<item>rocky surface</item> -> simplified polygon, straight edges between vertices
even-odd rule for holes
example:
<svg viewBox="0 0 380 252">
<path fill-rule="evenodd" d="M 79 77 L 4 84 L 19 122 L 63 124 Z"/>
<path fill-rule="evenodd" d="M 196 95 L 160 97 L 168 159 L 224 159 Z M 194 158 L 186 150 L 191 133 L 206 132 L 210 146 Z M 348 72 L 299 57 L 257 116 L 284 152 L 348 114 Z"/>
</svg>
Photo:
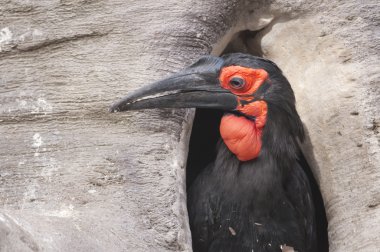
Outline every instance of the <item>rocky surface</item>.
<svg viewBox="0 0 380 252">
<path fill-rule="evenodd" d="M 278 63 L 288 77 L 296 93 L 299 111 L 308 131 L 309 139 L 305 146 L 307 156 L 321 185 L 330 224 L 329 231 L 331 251 L 376 251 L 380 245 L 380 234 L 379 105 L 379 7 L 375 1 L 336 1 L 326 2 L 304 1 L 160 1 L 82 0 L 28 1 L 4 0 L 0 7 L 0 166 L 0 251 L 191 251 L 191 240 L 187 220 L 184 183 L 187 148 L 194 110 L 158 110 L 110 114 L 106 112 L 109 104 L 130 91 L 188 65 L 202 54 L 220 54 L 228 43 L 242 30 L 262 30 L 254 37 L 245 41 L 236 50 L 258 52 Z"/>
</svg>

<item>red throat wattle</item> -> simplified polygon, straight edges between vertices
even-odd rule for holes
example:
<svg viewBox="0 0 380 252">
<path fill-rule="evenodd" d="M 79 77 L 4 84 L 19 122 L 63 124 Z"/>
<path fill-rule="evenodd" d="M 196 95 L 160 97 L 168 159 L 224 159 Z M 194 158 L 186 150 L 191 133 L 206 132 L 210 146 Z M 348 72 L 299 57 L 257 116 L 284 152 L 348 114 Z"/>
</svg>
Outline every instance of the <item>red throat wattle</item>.
<svg viewBox="0 0 380 252">
<path fill-rule="evenodd" d="M 246 101 L 254 99 L 254 94 L 265 81 L 268 77 L 268 73 L 263 69 L 254 69 L 237 66 L 230 66 L 222 69 L 219 79 L 222 87 L 230 91 L 237 96 L 239 104 L 236 109 L 238 111 L 245 115 L 256 118 L 252 120 L 242 116 L 231 114 L 224 115 L 221 120 L 220 129 L 221 136 L 230 151 L 235 154 L 240 161 L 246 161 L 254 159 L 258 157 L 260 153 L 262 145 L 262 133 L 266 122 L 268 109 L 266 102 L 261 100 L 242 105 L 241 101 L 244 100 Z M 240 79 L 238 83 L 236 83 L 236 78 Z M 238 86 L 238 89 L 236 84 L 242 84 Z"/>
<path fill-rule="evenodd" d="M 235 154 L 240 161 L 248 161 L 257 158 L 260 153 L 262 144 L 262 132 L 265 125 L 267 114 L 267 104 L 263 101 L 257 101 L 240 108 L 243 110 L 248 110 L 255 113 L 250 115 L 255 116 L 255 121 L 249 119 L 243 116 L 237 116 L 232 114 L 228 114 L 222 117 L 220 128 L 221 137 L 231 152 Z"/>
</svg>

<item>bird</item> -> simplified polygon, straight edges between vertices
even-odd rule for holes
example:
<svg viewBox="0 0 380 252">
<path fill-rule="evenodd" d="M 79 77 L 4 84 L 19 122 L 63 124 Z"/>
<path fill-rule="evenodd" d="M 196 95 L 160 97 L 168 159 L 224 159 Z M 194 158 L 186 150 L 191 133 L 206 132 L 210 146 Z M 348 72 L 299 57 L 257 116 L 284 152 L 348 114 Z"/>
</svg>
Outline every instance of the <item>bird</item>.
<svg viewBox="0 0 380 252">
<path fill-rule="evenodd" d="M 295 96 L 290 84 L 280 68 L 273 62 L 264 58 L 242 53 L 231 53 L 219 57 L 213 56 L 204 56 L 188 67 L 163 79 L 142 87 L 116 102 L 110 108 L 110 112 L 158 108 L 205 108 L 224 112 L 219 127 L 221 137 L 216 147 L 216 158 L 205 166 L 187 189 L 188 213 L 194 251 L 261 252 L 284 251 L 288 248 L 301 252 L 324 251 L 318 248 L 316 217 L 311 186 L 300 158 L 302 154 L 300 144 L 305 138 L 304 128 L 295 104 Z"/>
</svg>

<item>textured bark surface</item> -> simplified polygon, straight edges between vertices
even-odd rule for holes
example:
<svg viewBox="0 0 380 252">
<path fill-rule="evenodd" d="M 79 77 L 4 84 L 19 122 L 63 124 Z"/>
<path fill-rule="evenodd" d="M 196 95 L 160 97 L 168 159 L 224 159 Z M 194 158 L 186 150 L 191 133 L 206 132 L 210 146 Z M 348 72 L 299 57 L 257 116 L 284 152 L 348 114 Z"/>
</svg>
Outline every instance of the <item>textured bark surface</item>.
<svg viewBox="0 0 380 252">
<path fill-rule="evenodd" d="M 137 251 L 190 250 L 190 239 L 185 205 L 184 176 L 187 144 L 193 111 L 158 110 L 141 113 L 110 114 L 106 111 L 111 103 L 128 92 L 187 65 L 203 54 L 208 54 L 211 49 L 211 42 L 226 31 L 228 19 L 223 18 L 233 9 L 233 4 L 219 6 L 211 1 L 198 6 L 189 1 L 180 4 L 176 1 L 7 1 L 1 4 L 1 102 L 0 123 L 1 189 L 0 247 L 2 251 L 26 250 L 59 251 Z"/>
<path fill-rule="evenodd" d="M 238 50 L 261 50 L 264 55 L 278 63 L 288 77 L 296 92 L 300 114 L 308 130 L 310 141 L 306 145 L 308 155 L 321 186 L 330 223 L 329 231 L 331 251 L 376 251 L 380 245 L 380 234 L 379 105 L 380 93 L 378 57 L 379 9 L 376 1 L 317 2 L 313 1 L 161 1 L 83 0 L 29 1 L 3 0 L 0 6 L 0 184 L 0 251 L 191 251 L 191 240 L 187 220 L 184 183 L 187 147 L 194 110 L 158 110 L 110 114 L 106 112 L 110 103 L 130 91 L 177 70 L 204 54 L 219 54 L 235 34 L 242 30 L 264 30 Z"/>
</svg>

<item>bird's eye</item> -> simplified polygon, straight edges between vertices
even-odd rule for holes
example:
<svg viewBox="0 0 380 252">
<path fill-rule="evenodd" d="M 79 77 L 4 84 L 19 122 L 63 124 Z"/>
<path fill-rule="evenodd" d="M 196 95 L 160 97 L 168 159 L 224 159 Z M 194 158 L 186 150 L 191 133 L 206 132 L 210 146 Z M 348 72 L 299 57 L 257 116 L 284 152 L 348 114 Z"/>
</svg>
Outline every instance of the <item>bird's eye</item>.
<svg viewBox="0 0 380 252">
<path fill-rule="evenodd" d="M 230 79 L 229 84 L 232 88 L 236 89 L 240 89 L 244 87 L 245 85 L 245 80 L 243 78 L 239 77 L 234 77 Z"/>
</svg>

